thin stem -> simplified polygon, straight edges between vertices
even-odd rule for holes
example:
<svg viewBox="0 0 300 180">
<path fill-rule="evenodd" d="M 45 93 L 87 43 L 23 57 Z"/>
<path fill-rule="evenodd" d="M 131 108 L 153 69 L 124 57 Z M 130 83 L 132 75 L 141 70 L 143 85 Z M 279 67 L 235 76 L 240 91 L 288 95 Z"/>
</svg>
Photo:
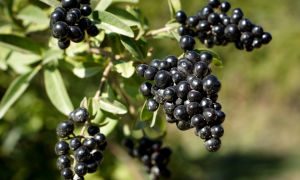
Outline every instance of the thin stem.
<svg viewBox="0 0 300 180">
<path fill-rule="evenodd" d="M 169 32 L 177 27 L 172 27 L 168 26 L 163 28 L 162 28 L 148 32 L 145 37 L 152 37 L 161 33 L 168 32 Z"/>
<path fill-rule="evenodd" d="M 113 64 L 111 60 L 108 65 L 106 67 L 103 73 L 103 75 L 100 81 L 100 83 L 98 89 L 95 94 L 94 97 L 94 99 L 98 99 L 101 93 L 101 91 L 106 81 L 111 69 L 113 66 Z"/>
</svg>

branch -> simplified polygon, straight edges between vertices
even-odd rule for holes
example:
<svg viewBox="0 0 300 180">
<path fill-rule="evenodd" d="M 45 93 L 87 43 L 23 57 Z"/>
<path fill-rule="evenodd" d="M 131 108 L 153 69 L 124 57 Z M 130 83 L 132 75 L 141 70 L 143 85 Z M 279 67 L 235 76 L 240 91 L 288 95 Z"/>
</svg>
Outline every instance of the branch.
<svg viewBox="0 0 300 180">
<path fill-rule="evenodd" d="M 166 27 L 159 29 L 148 32 L 145 36 L 145 37 L 150 38 L 148 37 L 152 37 L 161 33 L 168 32 L 169 32 L 177 27 L 166 26 L 168 27 Z"/>
<path fill-rule="evenodd" d="M 112 67 L 113 67 L 113 63 L 111 62 L 115 59 L 112 60 L 112 58 L 106 67 L 103 73 L 103 75 L 100 81 L 100 83 L 98 89 L 95 94 L 94 97 L 96 99 L 98 99 L 101 93 L 101 91 L 106 81 Z"/>
</svg>

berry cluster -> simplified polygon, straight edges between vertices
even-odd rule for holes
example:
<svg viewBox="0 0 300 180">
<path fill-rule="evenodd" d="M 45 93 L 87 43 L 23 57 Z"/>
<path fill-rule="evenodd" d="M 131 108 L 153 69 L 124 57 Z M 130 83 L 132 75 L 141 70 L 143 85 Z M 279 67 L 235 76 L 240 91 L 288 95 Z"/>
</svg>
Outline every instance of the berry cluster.
<svg viewBox="0 0 300 180">
<path fill-rule="evenodd" d="M 240 8 L 236 8 L 232 10 L 231 16 L 228 16 L 227 12 L 229 11 L 231 7 L 230 3 L 226 1 L 222 2 L 219 0 L 208 0 L 208 4 L 198 11 L 196 15 L 193 15 L 188 17 L 184 11 L 178 11 L 175 15 L 176 21 L 182 25 L 178 29 L 178 33 L 182 36 L 187 35 L 195 37 L 198 37 L 199 40 L 209 48 L 211 48 L 215 45 L 222 45 L 224 46 L 231 42 L 235 43 L 236 47 L 241 50 L 251 51 L 255 48 L 260 48 L 263 44 L 267 44 L 273 39 L 270 33 L 264 31 L 262 27 L 254 24 L 247 18 L 244 18 L 244 13 Z"/>
<path fill-rule="evenodd" d="M 102 151 L 104 151 L 107 145 L 107 143 L 105 135 L 100 133 L 99 127 L 97 126 L 90 125 L 87 130 L 89 136 L 80 135 L 76 136 L 74 133 L 75 128 L 74 124 L 79 126 L 86 123 L 89 119 L 89 115 L 88 111 L 84 108 L 79 108 L 69 114 L 69 120 L 64 121 L 59 124 L 56 129 L 56 133 L 61 140 L 55 144 L 55 151 L 58 156 L 57 163 L 57 168 L 61 171 L 61 175 L 64 179 L 83 180 L 86 173 L 92 173 L 97 171 L 98 167 L 103 159 L 103 155 Z M 75 152 L 70 154 L 70 150 Z"/>
<path fill-rule="evenodd" d="M 211 69 L 209 66 L 213 59 L 213 55 L 210 53 L 205 51 L 200 53 L 194 50 L 186 51 L 183 58 L 178 59 L 174 56 L 169 56 L 162 60 L 155 59 L 151 61 L 150 66 L 143 64 L 138 65 L 135 72 L 147 80 L 154 80 L 154 83 L 146 82 L 142 83 L 140 87 L 140 91 L 142 95 L 148 98 L 146 105 L 147 110 L 152 111 L 157 111 L 159 104 L 163 105 L 166 116 L 166 120 L 170 123 L 176 123 L 179 130 L 187 130 L 194 127 L 196 135 L 205 140 L 205 146 L 207 150 L 211 152 L 216 151 L 220 148 L 221 142 L 219 138 L 223 135 L 224 131 L 221 125 L 225 118 L 225 113 L 221 109 L 222 107 L 220 103 L 216 102 L 218 98 L 218 93 L 221 87 L 221 84 L 217 77 L 211 74 Z M 180 45 L 190 45 L 188 41 L 182 41 Z M 190 36 L 186 36 L 187 39 L 194 39 Z M 190 48 L 182 47 L 186 50 Z"/>
<path fill-rule="evenodd" d="M 138 158 L 145 166 L 147 173 L 149 173 L 151 177 L 151 179 L 156 180 L 160 179 L 161 177 L 168 178 L 171 176 L 171 172 L 166 167 L 170 159 L 170 156 L 172 152 L 170 148 L 166 147 L 162 148 L 162 141 L 154 141 L 149 139 L 145 137 L 142 137 L 138 142 L 138 146 L 135 147 L 134 143 L 133 141 L 129 139 L 125 139 L 123 143 L 125 147 L 129 148 L 128 149 L 128 152 L 130 156 Z"/>
<path fill-rule="evenodd" d="M 85 30 L 89 36 L 98 36 L 99 32 L 98 28 L 94 25 L 90 19 L 86 17 L 81 16 L 88 16 L 92 13 L 92 9 L 89 4 L 91 0 L 61 0 L 62 7 L 57 7 L 52 13 L 50 19 L 50 27 L 52 31 L 52 36 L 59 39 L 58 44 L 59 48 L 64 49 L 68 48 L 70 44 L 70 41 L 77 43 L 83 41 L 85 37 Z"/>
</svg>

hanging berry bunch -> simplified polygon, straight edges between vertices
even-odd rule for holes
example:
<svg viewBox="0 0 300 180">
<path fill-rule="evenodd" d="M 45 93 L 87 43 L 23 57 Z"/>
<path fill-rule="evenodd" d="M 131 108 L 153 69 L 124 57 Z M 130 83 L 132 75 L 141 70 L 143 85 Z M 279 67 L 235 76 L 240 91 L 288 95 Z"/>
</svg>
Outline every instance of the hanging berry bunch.
<svg viewBox="0 0 300 180">
<path fill-rule="evenodd" d="M 98 28 L 94 25 L 90 19 L 86 17 L 92 13 L 92 10 L 89 4 L 91 0 L 61 0 L 62 7 L 57 7 L 51 15 L 50 20 L 50 27 L 52 31 L 52 37 L 59 39 L 58 44 L 59 48 L 64 49 L 68 48 L 70 44 L 70 40 L 75 43 L 78 43 L 83 41 L 85 37 L 85 31 L 90 36 L 98 36 L 99 32 Z"/>
<path fill-rule="evenodd" d="M 209 66 L 213 59 L 213 55 L 209 52 L 206 51 L 199 53 L 193 49 L 196 41 L 191 36 L 185 35 L 180 39 L 180 46 L 186 51 L 183 58 L 178 59 L 174 56 L 169 56 L 162 60 L 155 59 L 151 61 L 150 66 L 143 64 L 137 66 L 136 71 L 137 74 L 149 81 L 154 80 L 154 83 L 148 82 L 141 83 L 140 91 L 144 96 L 148 98 L 146 105 L 147 110 L 152 111 L 157 111 L 159 104 L 163 105 L 166 116 L 166 120 L 170 123 L 176 123 L 179 130 L 187 130 L 195 127 L 195 134 L 205 141 L 205 146 L 207 150 L 211 152 L 216 151 L 220 148 L 221 144 L 220 136 L 223 136 L 224 131 L 222 125 L 225 118 L 225 113 L 220 109 L 222 108 L 221 104 L 217 102 L 218 97 L 218 93 L 221 88 L 221 84 L 217 77 L 211 74 L 211 69 Z"/>
<path fill-rule="evenodd" d="M 151 179 L 156 180 L 160 179 L 160 177 L 168 178 L 171 176 L 171 172 L 167 169 L 167 164 L 169 163 L 170 157 L 172 153 L 171 149 L 167 147 L 162 147 L 162 141 L 154 141 L 149 139 L 145 137 L 143 137 L 138 141 L 138 145 L 134 145 L 136 144 L 130 139 L 125 139 L 123 143 L 126 148 L 127 146 L 128 150 L 128 154 L 133 157 L 137 158 L 143 163 L 145 167 L 147 172 L 151 175 Z"/>
<path fill-rule="evenodd" d="M 57 163 L 57 167 L 61 172 L 61 176 L 65 179 L 83 180 L 86 173 L 92 173 L 96 172 L 99 166 L 103 159 L 103 155 L 102 151 L 104 151 L 107 145 L 107 143 L 105 135 L 100 133 L 100 129 L 96 126 L 90 125 L 87 130 L 89 136 L 84 136 L 84 130 L 79 136 L 74 135 L 75 125 L 79 127 L 84 124 L 88 124 L 89 120 L 89 115 L 88 111 L 84 108 L 79 108 L 69 114 L 69 120 L 64 121 L 59 124 L 56 129 L 56 132 L 60 140 L 55 146 L 55 151 L 58 156 Z M 74 153 L 70 153 L 71 150 Z"/>
<path fill-rule="evenodd" d="M 188 17 L 184 11 L 178 11 L 175 15 L 176 21 L 182 25 L 178 29 L 179 36 L 188 35 L 195 37 L 198 37 L 199 40 L 209 48 L 211 48 L 215 45 L 222 45 L 224 46 L 231 42 L 235 43 L 236 47 L 241 50 L 251 51 L 255 48 L 260 48 L 263 44 L 267 44 L 273 39 L 270 33 L 264 31 L 262 27 L 254 24 L 248 18 L 244 18 L 244 14 L 242 10 L 238 8 L 233 9 L 231 15 L 227 14 L 231 7 L 230 3 L 226 1 L 222 2 L 218 0 L 208 0 L 208 4 L 198 11 L 196 15 L 193 15 Z"/>
</svg>

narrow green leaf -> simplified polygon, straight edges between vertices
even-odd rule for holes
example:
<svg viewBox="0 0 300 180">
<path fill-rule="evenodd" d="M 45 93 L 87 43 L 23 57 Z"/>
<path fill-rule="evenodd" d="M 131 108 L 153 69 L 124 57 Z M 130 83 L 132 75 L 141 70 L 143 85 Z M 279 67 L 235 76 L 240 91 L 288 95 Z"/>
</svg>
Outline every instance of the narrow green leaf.
<svg viewBox="0 0 300 180">
<path fill-rule="evenodd" d="M 56 7 L 60 6 L 60 2 L 57 0 L 39 0 L 42 2 L 50 6 L 55 7 Z"/>
<path fill-rule="evenodd" d="M 111 5 L 112 1 L 113 0 L 100 0 L 100 1 L 96 6 L 94 10 L 104 11 L 105 10 Z"/>
<path fill-rule="evenodd" d="M 143 53 L 137 43 L 138 42 L 130 38 L 123 36 L 121 38 L 121 42 L 123 45 L 132 55 L 140 60 L 143 59 Z"/>
<path fill-rule="evenodd" d="M 23 94 L 30 84 L 31 81 L 39 71 L 42 68 L 39 66 L 37 66 L 33 71 L 29 72 L 26 74 L 22 75 L 17 78 L 11 83 L 2 100 L 0 104 L 0 119 L 2 119 L 5 114 L 10 107 L 17 101 L 19 97 Z"/>
<path fill-rule="evenodd" d="M 56 60 L 62 58 L 63 52 L 63 51 L 56 49 L 50 49 L 44 53 L 43 56 L 43 65 L 44 65 L 52 61 L 52 60 Z"/>
<path fill-rule="evenodd" d="M 176 12 L 180 10 L 181 10 L 181 4 L 180 0 L 168 0 L 169 7 L 171 15 L 172 19 L 173 18 Z"/>
<path fill-rule="evenodd" d="M 0 34 L 0 46 L 4 46 L 17 51 L 28 53 L 41 54 L 41 46 L 35 42 L 28 38 L 14 35 L 2 34 Z"/>
<path fill-rule="evenodd" d="M 46 14 L 43 10 L 36 6 L 32 5 L 28 5 L 20 11 L 17 15 L 18 18 L 24 21 L 25 21 L 41 25 L 47 25 L 49 24 L 47 15 Z"/>
<path fill-rule="evenodd" d="M 125 114 L 127 113 L 127 109 L 126 106 L 116 100 L 112 100 L 107 98 L 100 97 L 99 101 L 100 105 L 100 108 L 105 111 L 109 112 L 113 114 Z"/>
<path fill-rule="evenodd" d="M 153 112 L 148 111 L 146 107 L 146 102 L 145 102 L 142 108 L 140 115 L 140 120 L 142 121 L 146 121 L 151 120 L 151 119 L 153 116 Z"/>
<path fill-rule="evenodd" d="M 118 120 L 107 117 L 106 117 L 104 121 L 104 122 L 107 121 L 108 123 L 108 124 L 102 127 L 101 128 L 101 133 L 105 134 L 107 136 L 113 131 L 118 123 Z"/>
<path fill-rule="evenodd" d="M 58 69 L 54 68 L 45 68 L 44 71 L 44 81 L 47 94 L 50 99 L 50 100 L 55 107 L 61 112 L 66 115 L 68 115 L 74 108 L 71 101 L 66 89 L 62 78 L 60 73 Z"/>
<path fill-rule="evenodd" d="M 123 9 L 117 8 L 108 8 L 107 11 L 113 14 L 118 17 L 121 21 L 129 26 L 136 26 L 140 27 L 141 25 L 137 18 L 135 17 L 127 11 Z"/>
<path fill-rule="evenodd" d="M 114 67 L 115 67 L 117 72 L 121 74 L 121 76 L 125 78 L 129 78 L 134 74 L 135 70 L 134 66 L 133 65 L 133 61 L 117 60 L 119 61 L 115 61 L 115 63 Z"/>
<path fill-rule="evenodd" d="M 152 127 L 150 128 L 154 127 L 157 119 L 158 110 L 156 110 L 153 114 L 153 115 L 150 127 Z"/>
<path fill-rule="evenodd" d="M 98 26 L 102 29 L 106 30 L 108 32 L 113 32 L 118 34 L 122 34 L 122 35 L 130 37 L 134 37 L 134 34 L 130 27 L 121 21 L 118 17 L 111 13 L 104 11 L 96 11 L 98 12 L 98 16 L 100 20 L 100 24 Z"/>
<path fill-rule="evenodd" d="M 138 0 L 112 0 L 113 3 L 137 3 L 140 1 Z"/>
</svg>

